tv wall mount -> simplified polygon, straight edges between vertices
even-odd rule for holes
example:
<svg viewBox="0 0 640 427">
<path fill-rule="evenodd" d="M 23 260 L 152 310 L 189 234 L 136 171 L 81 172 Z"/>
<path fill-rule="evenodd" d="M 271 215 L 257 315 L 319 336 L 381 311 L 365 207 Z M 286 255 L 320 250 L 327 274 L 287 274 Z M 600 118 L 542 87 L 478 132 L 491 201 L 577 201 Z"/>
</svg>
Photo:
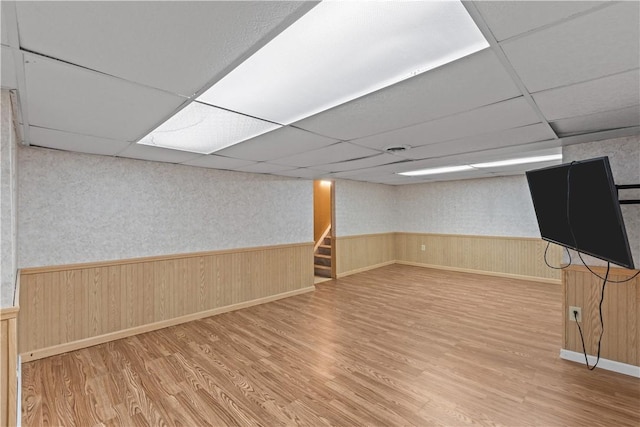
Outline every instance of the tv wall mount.
<svg viewBox="0 0 640 427">
<path fill-rule="evenodd" d="M 616 185 L 616 188 L 619 196 L 619 190 L 632 189 L 640 189 L 640 184 L 625 184 L 623 185 Z M 619 200 L 620 205 L 621 204 L 640 204 L 640 199 L 629 199 L 627 200 Z"/>
</svg>

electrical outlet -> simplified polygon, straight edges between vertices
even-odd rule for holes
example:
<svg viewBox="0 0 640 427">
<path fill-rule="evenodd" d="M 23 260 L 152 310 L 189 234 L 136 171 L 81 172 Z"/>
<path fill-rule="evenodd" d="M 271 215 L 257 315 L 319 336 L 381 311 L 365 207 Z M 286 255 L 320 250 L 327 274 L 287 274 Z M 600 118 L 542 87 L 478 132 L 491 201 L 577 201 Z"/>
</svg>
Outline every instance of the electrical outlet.
<svg viewBox="0 0 640 427">
<path fill-rule="evenodd" d="M 423 244 L 421 246 L 421 251 L 425 251 L 426 250 L 426 246 L 427 245 Z"/>
<path fill-rule="evenodd" d="M 569 314 L 569 320 L 572 321 L 576 321 L 580 322 L 582 321 L 581 308 L 582 307 L 570 306 L 568 316 Z M 574 314 L 574 312 L 577 312 L 577 315 Z"/>
</svg>

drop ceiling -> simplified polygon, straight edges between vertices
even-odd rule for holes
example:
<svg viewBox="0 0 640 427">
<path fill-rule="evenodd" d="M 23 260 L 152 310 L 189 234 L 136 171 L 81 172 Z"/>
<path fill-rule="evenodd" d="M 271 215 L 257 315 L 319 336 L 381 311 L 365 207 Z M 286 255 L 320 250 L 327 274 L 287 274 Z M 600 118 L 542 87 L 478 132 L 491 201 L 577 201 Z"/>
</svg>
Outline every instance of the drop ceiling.
<svg viewBox="0 0 640 427">
<path fill-rule="evenodd" d="M 143 137 L 188 105 L 315 6 L 315 2 L 212 1 L 203 2 L 2 2 L 2 87 L 17 91 L 21 139 L 24 144 L 86 153 L 308 179 L 337 178 L 396 185 L 430 181 L 520 174 L 533 166 L 525 165 L 436 176 L 408 177 L 396 173 L 420 169 L 557 153 L 563 145 L 640 134 L 640 2 L 529 1 L 465 2 L 464 6 L 489 43 L 488 48 L 317 114 L 211 154 L 200 154 L 138 144 Z M 406 151 L 391 153 L 385 150 L 392 146 L 406 146 Z"/>
</svg>

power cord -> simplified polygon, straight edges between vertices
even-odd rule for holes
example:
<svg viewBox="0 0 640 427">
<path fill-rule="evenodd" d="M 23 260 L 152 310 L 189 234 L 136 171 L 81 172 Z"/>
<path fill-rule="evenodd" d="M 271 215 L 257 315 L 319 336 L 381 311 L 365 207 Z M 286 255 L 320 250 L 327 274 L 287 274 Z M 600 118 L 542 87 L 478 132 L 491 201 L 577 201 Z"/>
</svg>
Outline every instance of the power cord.
<svg viewBox="0 0 640 427">
<path fill-rule="evenodd" d="M 574 318 L 579 331 L 586 365 L 589 370 L 594 370 L 599 362 L 601 349 L 601 342 L 604 331 L 604 324 L 602 310 L 606 285 L 608 281 L 610 270 L 610 262 L 607 262 L 607 268 L 604 278 L 595 273 L 585 262 L 582 257 L 576 241 L 575 235 L 571 223 L 570 209 L 571 171 L 573 166 L 576 162 L 571 162 L 567 171 L 567 193 L 566 198 L 567 202 L 566 209 L 566 213 L 567 221 L 575 249 L 580 259 L 587 269 L 594 275 L 603 281 L 599 306 L 599 313 L 601 328 L 601 330 L 598 341 L 597 358 L 595 363 L 591 368 L 589 364 L 582 330 L 577 318 L 577 311 L 573 312 Z M 634 276 L 622 281 L 612 281 L 615 283 L 621 283 L 629 281 L 635 278 L 640 272 L 639 270 Z"/>
<path fill-rule="evenodd" d="M 557 267 L 550 265 L 547 259 L 547 255 L 550 245 L 551 242 L 548 242 L 544 253 L 544 261 L 546 265 L 550 268 L 558 270 L 561 270 L 566 268 L 570 266 L 572 258 L 568 248 L 564 247 L 566 251 L 569 258 L 569 260 L 568 264 Z"/>
<path fill-rule="evenodd" d="M 592 366 L 589 365 L 583 333 L 579 322 L 578 321 L 577 316 L 578 312 L 574 310 L 573 314 L 578 328 L 582 344 L 584 357 L 586 365 L 589 370 L 594 370 L 599 362 L 600 358 L 601 344 L 602 337 L 604 332 L 604 325 L 602 311 L 602 307 L 604 299 L 605 289 L 610 269 L 610 264 L 611 263 L 607 262 L 607 268 L 602 287 L 600 303 L 599 304 L 599 314 L 600 318 L 601 330 L 598 341 L 597 358 L 595 364 Z"/>
</svg>

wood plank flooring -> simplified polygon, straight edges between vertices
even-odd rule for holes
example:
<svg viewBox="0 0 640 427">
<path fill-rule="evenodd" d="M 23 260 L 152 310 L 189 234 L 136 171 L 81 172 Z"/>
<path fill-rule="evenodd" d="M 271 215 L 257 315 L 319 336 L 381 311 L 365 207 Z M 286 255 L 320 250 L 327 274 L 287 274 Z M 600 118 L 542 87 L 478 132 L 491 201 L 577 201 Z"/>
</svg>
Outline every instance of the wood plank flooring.
<svg viewBox="0 0 640 427">
<path fill-rule="evenodd" d="M 61 425 L 274 426 L 285 425 L 394 426 L 469 425 L 542 426 L 569 425 L 640 426 L 640 383 L 638 379 L 598 369 L 591 372 L 581 365 L 559 359 L 561 340 L 561 287 L 555 285 L 397 265 L 393 265 L 320 284 L 314 292 L 25 364 L 22 369 L 22 419 L 25 426 Z"/>
</svg>

